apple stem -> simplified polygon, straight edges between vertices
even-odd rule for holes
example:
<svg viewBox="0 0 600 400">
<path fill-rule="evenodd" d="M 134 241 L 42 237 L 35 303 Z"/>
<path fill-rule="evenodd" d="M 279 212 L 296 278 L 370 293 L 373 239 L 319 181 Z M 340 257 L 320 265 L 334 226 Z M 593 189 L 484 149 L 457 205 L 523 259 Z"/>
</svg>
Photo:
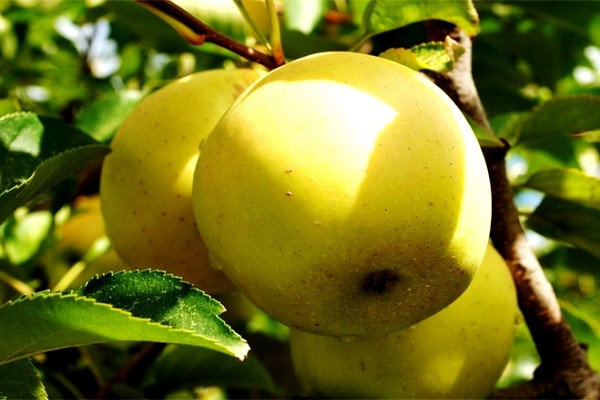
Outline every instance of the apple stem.
<svg viewBox="0 0 600 400">
<path fill-rule="evenodd" d="M 563 317 L 557 297 L 525 235 L 513 197 L 512 189 L 506 173 L 505 157 L 509 149 L 507 142 L 501 147 L 483 147 L 492 187 L 492 220 L 491 237 L 493 244 L 506 261 L 514 279 L 521 311 L 534 341 L 541 360 L 532 380 L 524 384 L 496 391 L 492 398 L 545 398 L 559 396 L 569 398 L 600 398 L 600 376 L 589 367 L 586 350 L 577 340 L 571 328 Z M 440 21 L 432 21 L 425 24 L 431 40 L 443 40 L 449 35 L 467 50 L 457 61 L 454 69 L 446 74 L 430 74 L 436 83 L 455 101 L 462 111 L 488 131 L 493 132 L 477 91 L 471 72 L 472 39 L 454 26 Z"/>
<path fill-rule="evenodd" d="M 278 57 L 265 54 L 255 48 L 249 47 L 217 31 L 201 21 L 170 0 L 136 0 L 139 4 L 152 12 L 168 23 L 191 44 L 198 45 L 208 42 L 215 44 L 253 62 L 259 63 L 268 69 L 273 69 L 283 64 Z"/>
</svg>

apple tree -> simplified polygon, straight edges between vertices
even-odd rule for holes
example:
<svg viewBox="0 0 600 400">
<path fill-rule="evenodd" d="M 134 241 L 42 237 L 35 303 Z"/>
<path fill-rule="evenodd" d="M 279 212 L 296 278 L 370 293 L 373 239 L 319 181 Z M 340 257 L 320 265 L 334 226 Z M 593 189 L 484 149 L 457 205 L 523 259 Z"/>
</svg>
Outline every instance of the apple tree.
<svg viewBox="0 0 600 400">
<path fill-rule="evenodd" d="M 314 396 L 350 397 L 367 388 L 360 396 L 471 397 L 482 379 L 492 380 L 482 395 L 492 398 L 598 398 L 600 394 L 600 270 L 600 3 L 579 1 L 263 0 L 10 0 L 0 4 L 0 398 L 272 398 Z M 236 98 L 230 96 L 221 107 L 221 97 L 233 90 L 243 103 L 251 82 L 318 53 L 372 55 L 428 83 L 455 108 L 483 161 L 478 171 L 490 184 L 462 201 L 464 215 L 474 212 L 472 196 L 489 199 L 489 218 L 479 218 L 486 235 L 478 235 L 481 262 L 489 238 L 495 274 L 482 283 L 475 279 L 439 309 L 382 339 L 316 336 L 290 328 L 268 313 L 270 297 L 254 303 L 232 285 L 209 286 L 198 264 L 219 264 L 208 252 L 192 258 L 203 245 L 192 210 L 192 175 L 200 147 Z M 384 268 L 362 284 L 377 296 L 400 279 Z M 463 369 L 488 375 L 461 374 L 448 357 L 451 347 L 465 349 Z M 423 179 L 435 161 L 431 153 L 419 155 L 414 180 Z M 359 375 L 340 375 L 359 352 L 366 354 Z M 234 154 L 219 161 L 236 172 L 255 161 L 250 155 L 239 168 Z M 366 372 L 366 360 L 387 376 L 382 384 Z M 217 209 L 237 187 L 228 185 L 223 196 L 210 204 Z M 311 99 L 304 110 L 292 110 L 309 125 Z M 120 197 L 101 193 L 111 183 L 125 194 Z M 238 189 L 249 192 L 268 181 L 257 179 Z M 307 290 L 292 294 L 308 301 L 320 294 Z M 430 391 L 446 379 L 457 390 Z M 307 381 L 335 389 L 312 393 Z M 275 106 L 284 98 L 276 92 L 263 101 Z M 367 109 L 344 114 L 369 121 Z M 442 114 L 435 102 L 425 102 L 435 117 Z M 243 222 L 251 210 L 230 210 Z M 206 231 L 232 236 L 214 223 Z M 250 73 L 243 83 L 233 76 L 240 69 Z M 336 374 L 343 377 L 344 392 L 335 387 Z M 265 120 L 284 118 L 283 113 L 269 112 Z M 493 374 L 484 365 L 498 359 Z M 204 74 L 215 69 L 226 74 L 219 77 Z M 263 124 L 248 125 L 255 136 Z M 309 365 L 324 356 L 323 368 Z M 190 214 L 177 214 L 182 201 Z M 414 259 L 430 257 L 425 248 Z M 117 136 L 133 131 L 127 142 Z M 396 314 L 383 310 L 379 320 Z M 253 112 L 241 122 L 253 124 Z M 281 202 L 296 195 L 284 191 Z M 345 126 L 333 119 L 326 126 Z M 304 158 L 319 153 L 303 150 Z M 376 263 L 377 253 L 364 263 Z M 174 225 L 165 218 L 176 214 Z M 257 257 L 253 247 L 246 257 Z M 257 278 L 246 286 L 261 285 Z"/>
</svg>

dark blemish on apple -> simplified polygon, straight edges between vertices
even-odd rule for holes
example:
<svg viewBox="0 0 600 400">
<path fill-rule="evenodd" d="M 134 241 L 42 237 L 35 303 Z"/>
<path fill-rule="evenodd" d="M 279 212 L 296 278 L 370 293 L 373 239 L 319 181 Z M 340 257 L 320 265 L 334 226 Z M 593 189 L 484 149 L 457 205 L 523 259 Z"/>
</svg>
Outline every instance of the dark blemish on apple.
<svg viewBox="0 0 600 400">
<path fill-rule="evenodd" d="M 385 269 L 381 270 L 368 273 L 364 278 L 363 283 L 361 288 L 363 292 L 370 294 L 382 295 L 387 292 L 391 291 L 392 287 L 399 281 L 399 275 L 395 272 L 389 269 Z"/>
</svg>

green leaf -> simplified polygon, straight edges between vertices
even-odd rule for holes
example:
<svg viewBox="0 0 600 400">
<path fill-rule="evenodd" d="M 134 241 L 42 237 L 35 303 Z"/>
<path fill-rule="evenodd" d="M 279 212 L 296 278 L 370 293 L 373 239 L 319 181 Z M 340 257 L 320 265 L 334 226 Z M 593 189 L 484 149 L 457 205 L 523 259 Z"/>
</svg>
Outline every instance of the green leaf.
<svg viewBox="0 0 600 400">
<path fill-rule="evenodd" d="M 59 182 L 72 175 L 92 160 L 106 155 L 110 150 L 108 146 L 99 144 L 86 134 L 54 118 L 38 116 L 32 113 L 16 113 L 0 117 L 0 221 L 4 220 L 16 209 Z"/>
<path fill-rule="evenodd" d="M 402 27 L 417 22 L 434 19 L 446 21 L 454 24 L 461 28 L 467 35 L 474 36 L 478 33 L 479 17 L 471 0 L 405 0 L 401 1 L 393 0 L 373 0 L 365 10 L 364 19 L 367 37 L 383 32 Z"/>
<path fill-rule="evenodd" d="M 586 345 L 587 349 L 588 359 L 592 368 L 597 370 L 600 366 L 600 324 L 598 321 L 598 315 L 591 312 L 580 306 L 579 307 L 574 304 L 562 299 L 559 299 L 562 311 L 568 324 L 573 330 L 578 341 Z"/>
<path fill-rule="evenodd" d="M 600 209 L 588 207 L 573 202 L 547 196 L 529 217 L 526 222 L 527 227 L 547 237 L 568 243 L 585 250 L 596 257 L 600 259 L 600 216 Z"/>
<path fill-rule="evenodd" d="M 465 116 L 475 135 L 481 147 L 502 147 L 505 145 L 500 138 L 493 133 L 479 125 L 479 124 L 467 115 Z"/>
<path fill-rule="evenodd" d="M 126 39 L 134 45 L 141 47 L 134 39 L 141 41 L 144 46 L 148 46 L 157 51 L 169 54 L 174 53 L 180 53 L 188 51 L 194 51 L 198 48 L 190 44 L 171 26 L 152 12 L 134 1 L 109 1 L 104 5 L 110 12 L 123 17 L 119 19 L 120 27 L 125 27 L 130 30 L 132 38 Z"/>
<path fill-rule="evenodd" d="M 586 336 L 594 337 L 600 345 L 600 323 L 595 316 L 589 314 L 585 309 L 576 307 L 571 303 L 565 300 L 559 300 L 562 310 L 566 312 L 565 315 L 574 328 L 577 322 L 585 327 L 586 332 Z M 581 333 L 582 329 L 578 327 L 577 332 Z"/>
<path fill-rule="evenodd" d="M 244 42 L 249 32 L 248 26 L 239 10 L 233 1 L 211 0 L 204 0 L 200 1 L 194 0 L 172 0 L 172 1 L 203 22 L 209 25 L 219 32 L 239 41 Z"/>
<path fill-rule="evenodd" d="M 28 359 L 22 359 L 8 364 L 0 365 L 0 399 L 27 399 L 44 400 L 49 398 L 42 383 L 35 369 Z"/>
<path fill-rule="evenodd" d="M 136 317 L 149 318 L 153 321 L 179 329 L 186 329 L 204 337 L 207 341 L 216 343 L 218 348 L 227 347 L 226 353 L 235 355 L 239 358 L 243 358 L 248 349 L 246 342 L 229 327 L 218 315 L 224 312 L 225 308 L 221 304 L 190 284 L 178 278 L 160 271 L 152 270 L 143 271 L 111 273 L 94 278 L 81 288 L 78 293 L 101 302 L 109 304 L 127 311 Z"/>
<path fill-rule="evenodd" d="M 493 130 L 497 136 L 505 139 L 511 146 L 515 144 L 518 138 L 518 131 L 524 118 L 525 113 L 513 112 L 510 113 L 497 115 L 489 119 L 492 126 Z"/>
<path fill-rule="evenodd" d="M 192 44 L 184 39 L 188 34 L 193 33 L 182 24 L 153 7 L 147 7 L 148 3 L 144 4 L 132 1 L 108 1 L 102 6 L 121 17 L 118 22 L 121 27 L 125 26 L 132 32 L 134 37 L 123 38 L 128 43 L 139 45 L 132 40 L 138 40 L 158 52 L 175 55 L 188 52 L 193 54 L 208 53 L 230 58 L 234 55 L 231 51 L 210 43 L 205 43 L 199 46 Z M 243 43 L 249 37 L 250 29 L 237 9 L 233 1 L 213 0 L 178 0 L 173 2 L 216 30 Z M 210 58 L 205 55 L 204 59 L 210 63 Z"/>
<path fill-rule="evenodd" d="M 249 332 L 256 333 L 260 333 L 272 339 L 285 343 L 288 341 L 290 328 L 276 320 L 268 314 L 258 309 L 256 311 L 249 320 L 246 328 Z"/>
<path fill-rule="evenodd" d="M 540 358 L 535 348 L 535 344 L 532 338 L 528 328 L 525 323 L 520 322 L 516 324 L 516 331 L 509 363 L 507 365 L 499 381 L 497 382 L 496 387 L 501 387 L 503 388 L 528 381 L 532 378 L 533 368 L 540 364 Z"/>
<path fill-rule="evenodd" d="M 0 116 L 16 112 L 18 111 L 17 107 L 17 103 L 15 99 L 7 98 L 2 98 L 4 99 L 0 99 Z"/>
<path fill-rule="evenodd" d="M 0 227 L 0 242 L 3 244 L 5 253 L 12 265 L 19 265 L 28 261 L 38 253 L 49 234 L 52 227 L 53 215 L 48 211 L 38 211 L 7 219 Z"/>
<path fill-rule="evenodd" d="M 372 0 L 353 0 L 348 3 L 348 8 L 352 16 L 353 21 L 356 25 L 360 25 L 364 23 L 365 17 L 365 13 L 368 7 Z"/>
<path fill-rule="evenodd" d="M 314 33 L 307 35 L 301 32 L 285 28 L 281 30 L 281 35 L 283 46 L 285 50 L 286 57 L 293 59 L 300 58 L 315 53 L 329 51 L 347 51 L 348 47 L 343 44 Z"/>
<path fill-rule="evenodd" d="M 87 133 L 97 141 L 105 143 L 110 141 L 116 131 L 128 114 L 142 98 L 142 94 L 138 91 L 130 90 L 119 92 L 112 92 L 103 96 L 94 102 L 86 105 L 80 112 L 77 117 L 76 127 Z"/>
<path fill-rule="evenodd" d="M 457 58 L 464 53 L 464 48 L 452 39 L 448 38 L 445 42 L 430 42 L 414 46 L 408 49 L 402 48 L 394 48 L 388 49 L 378 56 L 395 61 L 417 71 L 422 70 L 427 70 L 442 73 L 451 71 Z"/>
<path fill-rule="evenodd" d="M 217 316 L 225 309 L 219 303 L 184 281 L 160 271 L 145 270 L 104 275 L 93 279 L 76 293 L 66 294 L 42 292 L 7 303 L 0 308 L 0 365 L 15 360 L 42 352 L 69 347 L 116 341 L 151 341 L 182 344 L 205 347 L 243 359 L 249 350 L 248 344 Z"/>
<path fill-rule="evenodd" d="M 184 346 L 172 346 L 165 350 L 147 373 L 147 379 L 143 386 L 146 392 L 156 394 L 164 394 L 177 390 L 202 386 L 225 386 L 230 388 L 259 390 L 270 393 L 276 393 L 276 387 L 269 373 L 256 357 L 250 355 L 242 364 L 232 358 L 210 350 L 196 347 Z"/>
<path fill-rule="evenodd" d="M 284 11 L 284 18 L 287 29 L 299 31 L 305 34 L 310 34 L 320 21 L 325 11 L 324 2 L 323 0 L 285 0 Z"/>
<path fill-rule="evenodd" d="M 208 25 L 220 33 L 240 42 L 244 43 L 249 35 L 249 27 L 233 1 L 224 2 L 221 0 L 204 0 L 201 2 L 186 0 L 172 0 L 171 2 L 174 7 L 162 8 L 151 2 L 138 3 L 159 17 L 168 24 L 178 33 L 190 43 L 197 45 L 201 45 L 205 43 L 199 33 L 193 28 L 189 26 L 180 18 L 181 11 Z M 146 26 L 146 28 L 154 29 L 154 27 Z M 179 11 L 175 11 L 172 9 L 178 9 Z"/>
<path fill-rule="evenodd" d="M 600 129 L 600 96 L 580 95 L 581 96 L 562 97 L 547 101 L 529 113 L 525 115 L 523 120 L 518 129 L 518 140 L 517 144 L 529 144 L 561 136 L 566 137 Z"/>
<path fill-rule="evenodd" d="M 524 187 L 537 190 L 561 199 L 573 201 L 589 207 L 600 209 L 600 178 L 590 176 L 576 169 L 551 169 L 537 172 L 521 185 Z"/>
</svg>

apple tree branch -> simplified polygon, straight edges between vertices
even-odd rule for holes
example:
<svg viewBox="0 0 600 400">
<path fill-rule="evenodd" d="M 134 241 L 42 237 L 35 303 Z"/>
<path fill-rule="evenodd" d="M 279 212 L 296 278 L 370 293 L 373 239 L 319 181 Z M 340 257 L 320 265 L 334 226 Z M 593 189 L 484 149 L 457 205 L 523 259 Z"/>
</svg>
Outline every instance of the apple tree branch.
<svg viewBox="0 0 600 400">
<path fill-rule="evenodd" d="M 488 168 L 492 189 L 492 217 L 491 238 L 495 247 L 506 261 L 515 281 L 520 308 L 536 346 L 541 362 L 530 382 L 496 391 L 494 398 L 600 398 L 600 376 L 589 366 L 585 347 L 578 342 L 569 326 L 564 319 L 556 296 L 533 250 L 528 243 L 514 202 L 512 189 L 506 173 L 505 157 L 510 148 L 507 142 L 502 147 L 484 147 L 483 151 Z M 439 21 L 427 22 L 427 29 L 431 40 L 443 40 L 448 34 L 467 50 L 459 59 L 453 70 L 445 75 L 433 73 L 434 80 L 456 103 L 466 114 L 491 133 L 492 129 L 478 94 L 471 72 L 472 40 L 467 35 L 453 26 Z"/>
<path fill-rule="evenodd" d="M 263 53 L 256 49 L 247 46 L 219 32 L 192 15 L 176 4 L 169 0 L 135 0 L 141 5 L 160 17 L 169 24 L 190 43 L 196 45 L 200 45 L 207 42 L 212 43 L 228 50 L 250 61 L 258 63 L 264 66 L 268 69 L 273 69 L 283 64 L 286 61 L 280 57 L 276 57 Z"/>
</svg>

